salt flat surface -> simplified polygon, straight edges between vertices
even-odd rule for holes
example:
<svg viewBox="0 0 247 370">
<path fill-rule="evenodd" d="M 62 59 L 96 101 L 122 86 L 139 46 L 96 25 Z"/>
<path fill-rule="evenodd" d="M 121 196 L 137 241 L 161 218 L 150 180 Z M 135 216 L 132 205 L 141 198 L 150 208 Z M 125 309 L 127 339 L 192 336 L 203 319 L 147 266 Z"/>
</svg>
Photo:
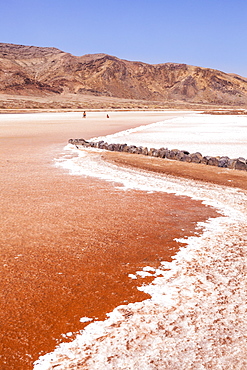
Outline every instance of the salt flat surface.
<svg viewBox="0 0 247 370">
<path fill-rule="evenodd" d="M 145 370 L 158 369 L 217 369 L 241 370 L 247 368 L 247 347 L 246 339 L 247 333 L 247 235 L 246 227 L 247 217 L 247 193 L 238 189 L 213 185 L 142 171 L 123 168 L 102 161 L 99 153 L 90 151 L 78 151 L 68 145 L 55 164 L 70 171 L 72 175 L 95 176 L 113 182 L 122 189 L 138 189 L 148 191 L 159 191 L 189 196 L 194 199 L 201 199 L 206 204 L 214 206 L 221 211 L 222 216 L 202 224 L 204 231 L 200 237 L 194 236 L 183 240 L 185 247 L 180 250 L 171 262 L 162 262 L 159 268 L 155 270 L 146 265 L 142 271 L 128 277 L 140 279 L 140 289 L 150 294 L 151 298 L 145 301 L 118 307 L 109 314 L 109 318 L 103 322 L 95 322 L 88 325 L 74 341 L 62 344 L 53 352 L 41 357 L 34 366 L 34 370 L 69 369 L 141 369 Z M 153 275 L 156 279 L 150 284 L 143 287 L 141 280 L 145 274 Z"/>
<path fill-rule="evenodd" d="M 242 157 L 247 158 L 247 116 L 242 116 L 232 115 L 228 116 L 222 115 L 205 115 L 192 113 L 192 114 L 175 118 L 161 122 L 159 122 L 107 136 L 101 139 L 109 143 L 124 143 L 138 146 L 140 145 L 149 147 L 159 148 L 164 147 L 170 149 L 188 150 L 192 153 L 199 151 L 203 155 L 222 156 L 226 155 L 231 158 Z"/>
</svg>

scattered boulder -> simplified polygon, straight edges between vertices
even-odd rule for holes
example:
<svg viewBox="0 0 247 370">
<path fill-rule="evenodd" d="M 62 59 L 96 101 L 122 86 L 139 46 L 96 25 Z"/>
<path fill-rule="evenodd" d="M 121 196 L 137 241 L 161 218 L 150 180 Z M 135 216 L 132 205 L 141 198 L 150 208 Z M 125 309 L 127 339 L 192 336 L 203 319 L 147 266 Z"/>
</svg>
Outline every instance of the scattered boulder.
<svg viewBox="0 0 247 370">
<path fill-rule="evenodd" d="M 129 149 L 128 152 L 130 153 L 135 154 L 137 150 L 137 147 L 135 145 L 131 145 L 130 147 L 129 145 Z"/>
<path fill-rule="evenodd" d="M 215 157 L 209 157 L 208 162 L 207 164 L 211 166 L 219 166 L 219 158 Z"/>
<path fill-rule="evenodd" d="M 137 148 L 136 153 L 137 154 L 142 154 L 143 150 L 143 147 L 141 146 Z"/>
<path fill-rule="evenodd" d="M 101 149 L 108 150 L 109 144 L 107 142 L 103 142 L 101 146 Z"/>
<path fill-rule="evenodd" d="M 235 164 L 234 169 L 239 170 L 245 170 L 246 172 L 247 168 L 246 161 L 244 158 L 241 157 L 237 159 L 236 160 Z"/>
<path fill-rule="evenodd" d="M 142 151 L 142 154 L 147 156 L 148 154 L 148 148 L 146 147 L 144 147 Z"/>
<path fill-rule="evenodd" d="M 129 146 L 127 144 L 125 147 L 124 145 L 123 152 L 129 152 Z"/>
<path fill-rule="evenodd" d="M 208 165 L 208 162 L 211 157 L 212 156 L 204 156 L 201 161 L 202 164 L 204 164 Z"/>
<path fill-rule="evenodd" d="M 183 151 L 179 151 L 179 153 L 177 155 L 177 160 L 181 161 L 185 161 L 185 159 L 187 155 L 187 153 L 186 155 Z"/>
<path fill-rule="evenodd" d="M 125 152 L 125 148 L 127 147 L 127 144 L 120 144 L 119 151 L 123 152 L 124 150 Z"/>
<path fill-rule="evenodd" d="M 164 148 L 160 148 L 159 150 L 158 148 L 158 154 L 157 152 L 158 157 L 163 158 L 165 158 L 166 154 L 166 150 Z"/>
<path fill-rule="evenodd" d="M 114 144 L 112 143 L 108 145 L 108 150 L 115 151 L 119 151 L 117 152 L 122 151 L 121 148 L 121 144 Z"/>
<path fill-rule="evenodd" d="M 222 157 L 219 158 L 218 167 L 227 168 L 229 164 L 230 158 L 226 156 Z"/>
<path fill-rule="evenodd" d="M 109 144 L 108 146 L 108 150 L 113 151 L 114 151 L 114 144 Z"/>
<path fill-rule="evenodd" d="M 201 163 L 201 161 L 203 157 L 201 153 L 197 152 L 195 153 L 189 154 L 189 155 L 191 158 L 191 162 L 196 163 Z"/>
<path fill-rule="evenodd" d="M 148 155 L 151 156 L 152 156 L 152 153 L 157 150 L 154 148 L 150 148 L 148 152 Z"/>
<path fill-rule="evenodd" d="M 100 149 L 104 149 L 105 148 L 105 144 L 108 144 L 103 141 L 100 143 L 99 144 L 98 148 Z"/>
<path fill-rule="evenodd" d="M 158 157 L 158 150 L 156 149 L 155 148 L 152 152 L 152 156 L 154 157 Z"/>
<path fill-rule="evenodd" d="M 177 156 L 179 152 L 179 150 L 177 149 L 173 149 L 168 152 L 170 153 L 167 153 L 167 158 L 170 159 L 177 160 Z"/>
<path fill-rule="evenodd" d="M 98 142 L 96 147 L 100 149 L 103 149 L 101 148 L 104 142 L 103 140 Z"/>
<path fill-rule="evenodd" d="M 184 161 L 188 162 L 189 164 L 192 160 L 190 153 L 188 156 L 187 154 L 184 158 Z"/>
<path fill-rule="evenodd" d="M 242 157 L 231 159 L 227 156 L 221 156 L 216 157 L 210 156 L 204 156 L 199 152 L 194 153 L 190 154 L 188 151 L 175 149 L 170 150 L 163 147 L 159 149 L 153 148 L 148 149 L 147 147 L 123 144 L 107 143 L 102 140 L 98 142 L 89 142 L 82 138 L 78 139 L 69 139 L 67 143 L 74 144 L 78 149 L 80 145 L 86 147 L 93 147 L 112 151 L 125 152 L 136 154 L 146 155 L 154 157 L 164 158 L 186 162 L 200 163 L 212 166 L 217 166 L 222 168 L 226 168 L 239 170 L 243 170 L 247 171 L 247 160 Z"/>
<path fill-rule="evenodd" d="M 233 169 L 235 168 L 235 164 L 237 159 L 230 159 L 229 161 L 228 168 Z"/>
<path fill-rule="evenodd" d="M 189 154 L 185 154 L 185 153 L 180 157 L 180 161 L 187 162 L 191 162 L 191 156 L 190 158 Z"/>
</svg>

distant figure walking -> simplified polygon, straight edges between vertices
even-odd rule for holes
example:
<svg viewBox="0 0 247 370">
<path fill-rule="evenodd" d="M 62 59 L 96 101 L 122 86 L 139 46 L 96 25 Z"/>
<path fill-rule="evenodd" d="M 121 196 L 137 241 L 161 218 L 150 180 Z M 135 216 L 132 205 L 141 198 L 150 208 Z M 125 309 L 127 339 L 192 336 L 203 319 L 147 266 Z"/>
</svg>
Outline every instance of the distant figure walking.
<svg viewBox="0 0 247 370">
<path fill-rule="evenodd" d="M 107 118 L 109 118 L 109 115 L 107 113 Z"/>
<path fill-rule="evenodd" d="M 84 111 L 83 114 L 83 118 L 86 118 L 86 111 Z"/>
</svg>

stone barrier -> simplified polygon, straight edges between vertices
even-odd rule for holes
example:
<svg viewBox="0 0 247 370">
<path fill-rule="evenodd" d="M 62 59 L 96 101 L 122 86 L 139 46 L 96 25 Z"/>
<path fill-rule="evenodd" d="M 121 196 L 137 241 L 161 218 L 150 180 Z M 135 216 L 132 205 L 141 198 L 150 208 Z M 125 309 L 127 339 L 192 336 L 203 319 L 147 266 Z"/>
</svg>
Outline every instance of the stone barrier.
<svg viewBox="0 0 247 370">
<path fill-rule="evenodd" d="M 89 147 L 107 150 L 112 151 L 133 153 L 134 154 L 144 155 L 153 157 L 157 157 L 186 162 L 198 163 L 225 168 L 247 171 L 247 160 L 242 157 L 231 159 L 227 156 L 202 156 L 202 154 L 198 152 L 194 153 L 189 153 L 188 151 L 175 149 L 170 150 L 163 147 L 159 149 L 153 148 L 148 149 L 147 147 L 123 144 L 108 143 L 103 141 L 95 142 L 90 142 L 85 140 L 81 138 L 82 139 L 69 139 L 68 143 L 75 145 L 78 149 L 81 147 Z"/>
</svg>

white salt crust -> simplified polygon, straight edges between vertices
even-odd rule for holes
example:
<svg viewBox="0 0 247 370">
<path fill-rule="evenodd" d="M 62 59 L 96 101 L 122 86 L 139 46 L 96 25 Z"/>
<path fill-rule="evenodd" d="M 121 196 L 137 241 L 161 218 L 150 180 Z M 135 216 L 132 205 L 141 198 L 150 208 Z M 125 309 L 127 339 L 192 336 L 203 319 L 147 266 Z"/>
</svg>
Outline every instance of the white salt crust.
<svg viewBox="0 0 247 370">
<path fill-rule="evenodd" d="M 88 322 L 93 321 L 93 318 L 86 317 L 82 317 L 81 319 L 80 317 L 80 322 L 84 323 Z"/>
<path fill-rule="evenodd" d="M 151 295 L 150 299 L 140 302 L 117 307 L 105 321 L 91 323 L 72 342 L 60 344 L 53 352 L 41 357 L 34 365 L 34 370 L 91 369 L 161 370 L 165 369 L 174 370 L 202 369 L 225 370 L 243 370 L 247 368 L 247 290 L 247 265 L 246 261 L 247 237 L 246 225 L 247 219 L 247 193 L 238 189 L 214 185 L 119 167 L 102 161 L 99 154 L 89 150 L 61 160 L 58 165 L 68 169 L 75 175 L 93 175 L 109 181 L 115 181 L 123 189 L 138 189 L 148 191 L 158 191 L 188 196 L 194 199 L 202 199 L 203 203 L 216 207 L 223 216 L 198 224 L 204 230 L 202 235 L 180 240 L 186 244 L 174 257 L 172 262 L 162 262 L 158 270 L 154 270 L 148 266 L 134 276 L 141 280 L 142 273 L 157 276 L 151 284 L 138 288 Z M 65 151 L 74 152 L 68 147 Z"/>
<path fill-rule="evenodd" d="M 200 151 L 202 155 L 221 156 L 228 156 L 231 158 L 242 157 L 247 158 L 247 116 L 232 115 L 228 116 L 208 115 L 204 114 L 192 113 L 186 115 L 147 125 L 127 130 L 103 137 L 93 138 L 92 141 L 96 141 L 103 140 L 109 143 L 125 143 L 129 145 L 144 146 L 158 148 L 164 147 L 170 149 L 188 150 L 191 153 Z"/>
</svg>

